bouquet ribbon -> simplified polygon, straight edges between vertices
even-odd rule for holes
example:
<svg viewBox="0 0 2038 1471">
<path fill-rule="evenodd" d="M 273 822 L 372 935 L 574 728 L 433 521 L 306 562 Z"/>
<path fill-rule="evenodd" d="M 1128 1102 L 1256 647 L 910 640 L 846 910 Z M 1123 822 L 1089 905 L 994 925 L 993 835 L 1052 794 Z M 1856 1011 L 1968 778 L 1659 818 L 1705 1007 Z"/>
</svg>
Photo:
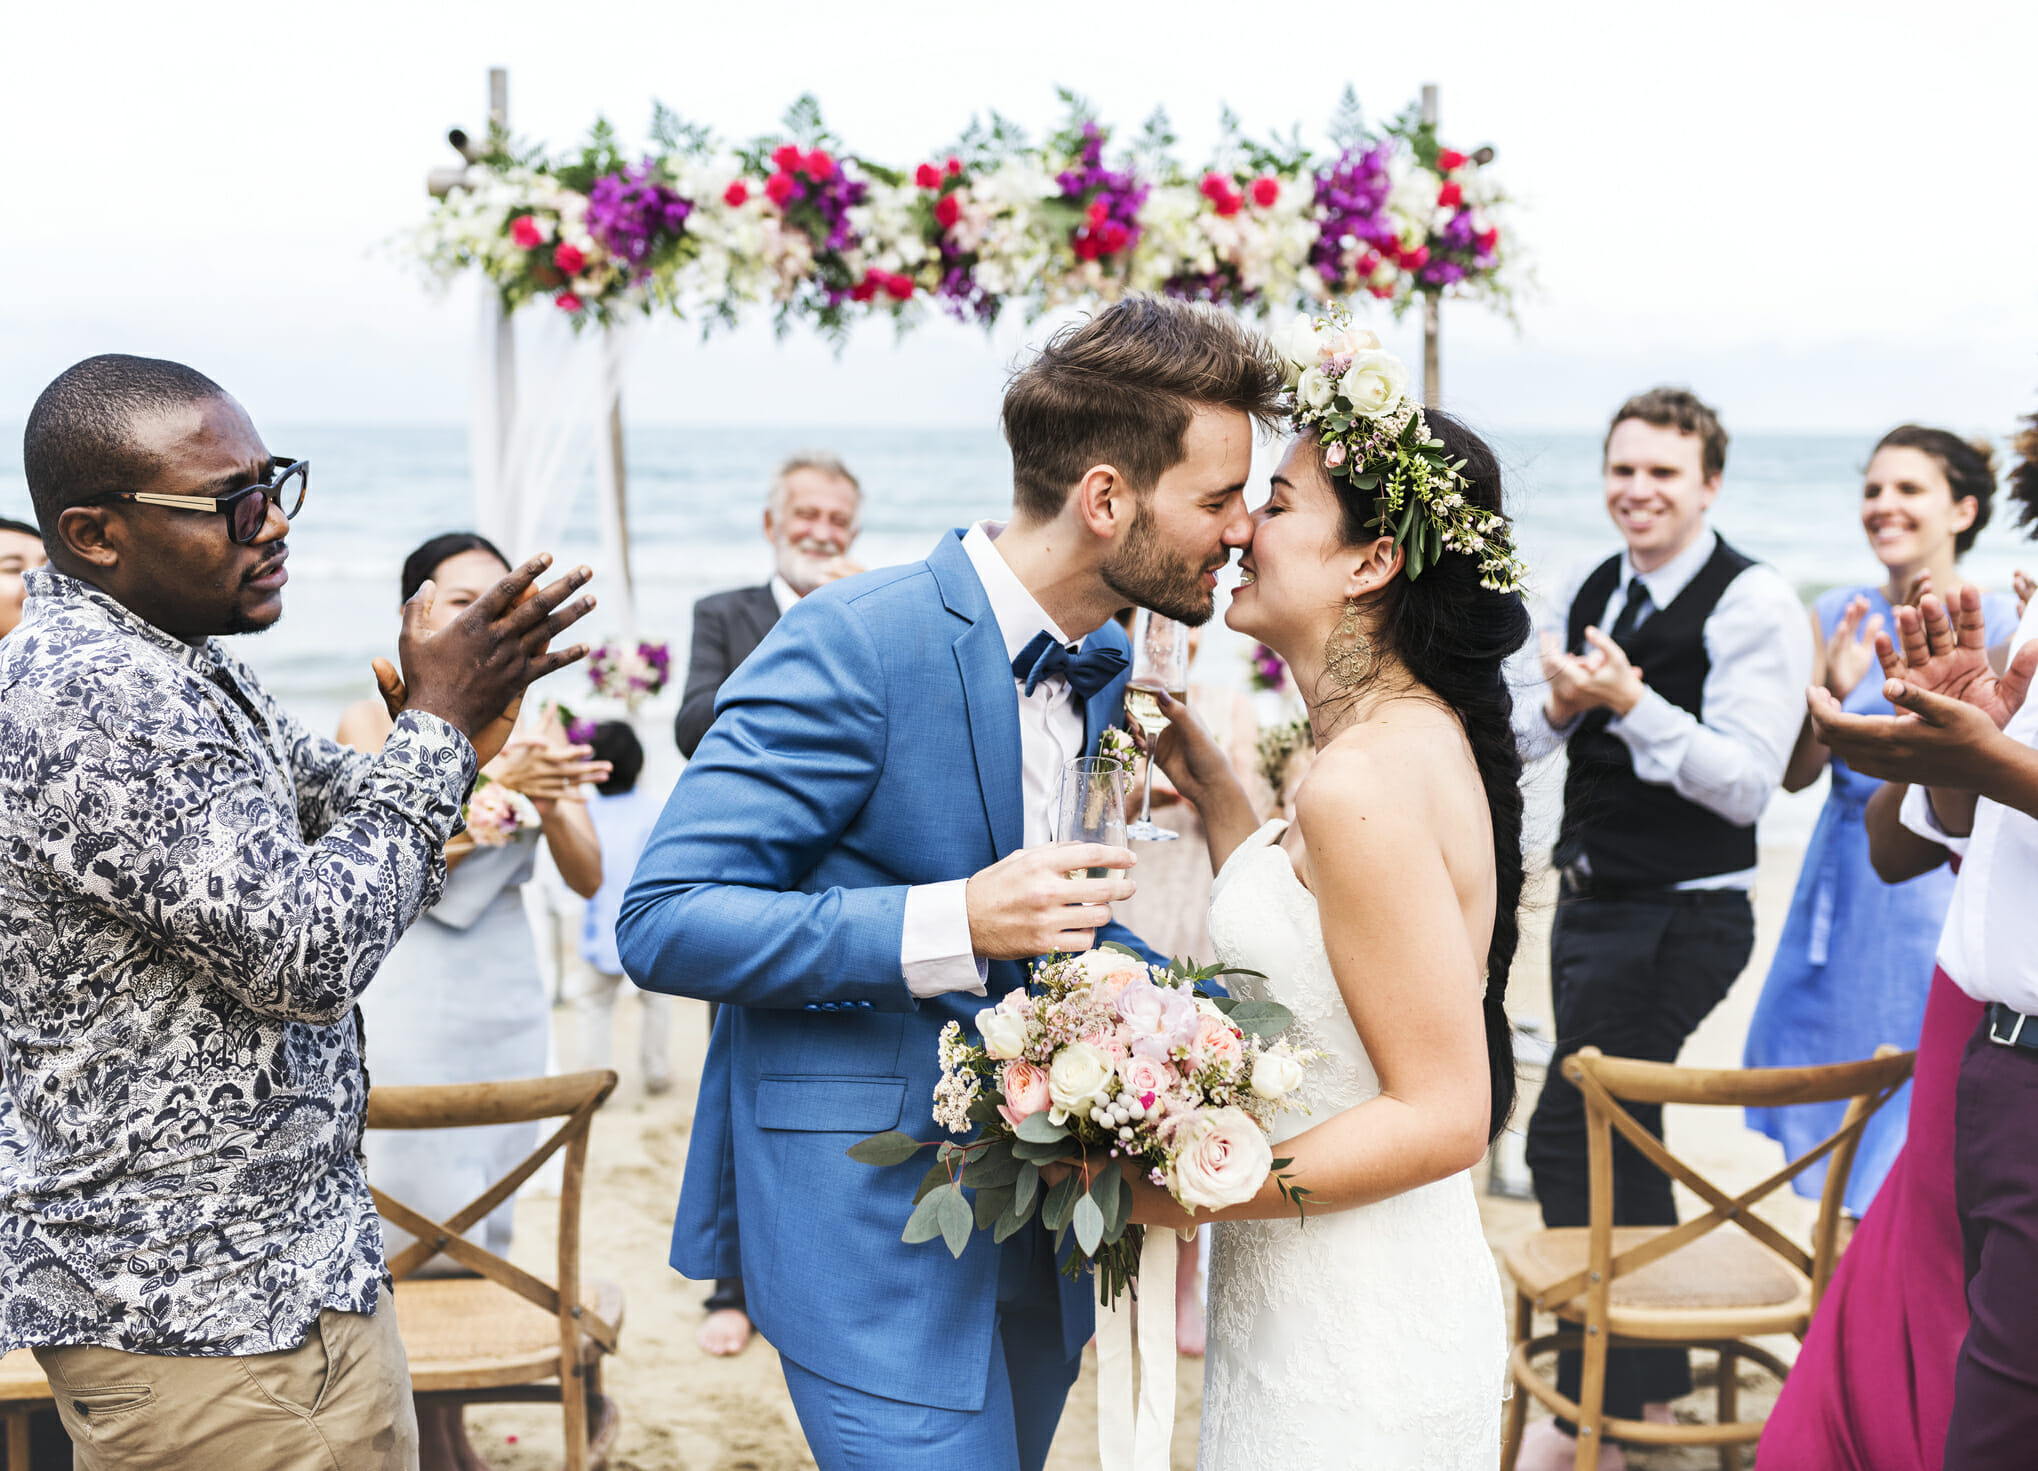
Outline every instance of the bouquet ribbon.
<svg viewBox="0 0 2038 1471">
<path fill-rule="evenodd" d="M 1142 1244 L 1137 1282 L 1142 1288 L 1137 1324 L 1138 1393 L 1134 1398 L 1134 1313 L 1131 1293 L 1121 1295 L 1111 1306 L 1100 1309 L 1097 1326 L 1100 1471 L 1169 1471 L 1176 1398 L 1175 1289 L 1178 1243 L 1176 1231 L 1166 1228 L 1147 1228 Z"/>
</svg>

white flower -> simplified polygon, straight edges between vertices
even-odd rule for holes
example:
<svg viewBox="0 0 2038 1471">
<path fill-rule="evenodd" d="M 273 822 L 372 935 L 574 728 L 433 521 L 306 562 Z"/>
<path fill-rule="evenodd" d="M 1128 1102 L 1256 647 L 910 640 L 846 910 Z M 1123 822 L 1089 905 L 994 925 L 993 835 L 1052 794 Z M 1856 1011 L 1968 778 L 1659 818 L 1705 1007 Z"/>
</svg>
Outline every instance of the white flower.
<svg viewBox="0 0 2038 1471">
<path fill-rule="evenodd" d="M 1297 370 L 1320 367 L 1322 348 L 1316 324 L 1312 318 L 1299 313 L 1288 325 L 1272 334 L 1273 345 L 1283 358 Z"/>
<path fill-rule="evenodd" d="M 1251 1090 L 1256 1096 L 1270 1100 L 1284 1096 L 1300 1084 L 1303 1074 L 1303 1065 L 1297 1058 L 1284 1051 L 1269 1051 L 1261 1054 L 1254 1060 L 1250 1083 Z"/>
<path fill-rule="evenodd" d="M 1407 368 L 1396 357 L 1384 351 L 1374 350 L 1355 354 L 1350 367 L 1338 382 L 1338 389 L 1358 414 L 1374 418 L 1384 417 L 1398 405 L 1406 393 L 1408 382 Z"/>
<path fill-rule="evenodd" d="M 1176 1199 L 1188 1208 L 1217 1210 L 1249 1200 L 1259 1191 L 1271 1169 L 1272 1159 L 1268 1139 L 1257 1123 L 1240 1108 L 1229 1106 L 1202 1111 L 1189 1119 L 1175 1136 L 1178 1151 L 1169 1171 L 1169 1188 Z"/>
<path fill-rule="evenodd" d="M 1053 1106 L 1049 1116 L 1057 1123 L 1067 1116 L 1088 1117 L 1093 1106 L 1108 1100 L 1116 1076 L 1112 1059 L 1100 1049 L 1079 1040 L 1069 1044 L 1056 1053 L 1049 1067 L 1049 1091 Z"/>
<path fill-rule="evenodd" d="M 1336 380 L 1331 379 L 1319 367 L 1309 367 L 1302 372 L 1296 386 L 1298 401 L 1307 409 L 1319 411 L 1329 407 L 1336 393 Z"/>
<path fill-rule="evenodd" d="M 983 1038 L 986 1052 L 996 1060 L 1012 1060 L 1021 1056 L 1026 1044 L 1028 1028 L 1026 1019 L 1023 1015 L 995 1007 L 977 1012 L 976 1025 Z"/>
</svg>

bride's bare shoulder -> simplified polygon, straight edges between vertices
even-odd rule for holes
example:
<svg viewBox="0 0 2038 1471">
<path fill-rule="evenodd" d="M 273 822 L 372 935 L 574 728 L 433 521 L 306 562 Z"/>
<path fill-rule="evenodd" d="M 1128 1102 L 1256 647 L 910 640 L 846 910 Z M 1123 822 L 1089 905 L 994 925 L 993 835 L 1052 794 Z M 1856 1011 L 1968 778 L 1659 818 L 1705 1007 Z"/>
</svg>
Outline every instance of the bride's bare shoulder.
<svg viewBox="0 0 2038 1471">
<path fill-rule="evenodd" d="M 1321 748 L 1295 793 L 1296 816 L 1306 836 L 1311 827 L 1356 837 L 1361 829 L 1398 829 L 1408 823 L 1429 827 L 1455 805 L 1456 789 L 1469 783 L 1465 795 L 1475 795 L 1480 781 L 1461 727 L 1450 713 L 1423 702 L 1408 701 L 1347 729 Z"/>
</svg>

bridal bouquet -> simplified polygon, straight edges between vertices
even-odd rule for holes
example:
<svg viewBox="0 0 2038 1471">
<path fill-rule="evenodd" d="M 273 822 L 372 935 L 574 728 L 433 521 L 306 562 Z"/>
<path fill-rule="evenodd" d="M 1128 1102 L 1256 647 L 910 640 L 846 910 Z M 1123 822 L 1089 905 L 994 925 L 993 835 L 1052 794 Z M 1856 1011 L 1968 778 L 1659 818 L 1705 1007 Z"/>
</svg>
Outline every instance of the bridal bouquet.
<svg viewBox="0 0 2038 1471">
<path fill-rule="evenodd" d="M 1287 1160 L 1273 1158 L 1266 1131 L 1301 1080 L 1307 1057 L 1276 1037 L 1292 1019 L 1279 1004 L 1204 995 L 1199 986 L 1231 970 L 1149 966 L 1130 950 L 1108 945 L 1080 956 L 1050 958 L 1036 966 L 1030 987 L 1013 991 L 976 1017 L 977 1041 L 967 1040 L 958 1021 L 943 1029 L 933 1118 L 953 1134 L 978 1134 L 967 1141 L 916 1141 L 898 1130 L 873 1135 L 848 1151 L 860 1163 L 897 1166 L 931 1143 L 937 1150 L 902 1236 L 910 1244 L 940 1238 L 959 1257 L 974 1227 L 1005 1241 L 1038 1213 L 1058 1237 L 1073 1229 L 1078 1247 L 1066 1269 L 1071 1275 L 1094 1264 L 1102 1301 L 1109 1306 L 1137 1275 L 1142 1231 L 1129 1225 L 1132 1200 L 1125 1173 L 1134 1170 L 1191 1210 L 1216 1210 L 1250 1199 Z M 1043 1186 L 1041 1167 L 1057 1160 L 1082 1163 L 1056 1185 Z M 1301 1210 L 1306 1189 L 1282 1183 L 1282 1193 Z"/>
<path fill-rule="evenodd" d="M 500 847 L 509 844 L 522 832 L 540 827 L 541 819 L 537 810 L 526 796 L 482 773 L 462 810 L 467 834 L 480 847 Z"/>
<path fill-rule="evenodd" d="M 656 697 L 669 682 L 671 661 L 669 647 L 665 643 L 642 641 L 633 646 L 615 642 L 603 642 L 588 655 L 587 668 L 591 685 L 597 694 L 623 702 L 633 708 L 643 699 Z"/>
</svg>

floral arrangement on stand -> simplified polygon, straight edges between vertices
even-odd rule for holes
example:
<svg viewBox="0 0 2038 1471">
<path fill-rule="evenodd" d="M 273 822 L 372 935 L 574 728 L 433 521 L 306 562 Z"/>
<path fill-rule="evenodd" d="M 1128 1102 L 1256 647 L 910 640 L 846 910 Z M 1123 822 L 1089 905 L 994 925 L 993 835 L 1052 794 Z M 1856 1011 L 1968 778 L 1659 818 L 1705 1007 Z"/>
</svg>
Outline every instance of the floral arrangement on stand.
<svg viewBox="0 0 2038 1471">
<path fill-rule="evenodd" d="M 1095 1265 L 1100 1302 L 1113 1303 L 1137 1272 L 1143 1228 L 1130 1227 L 1131 1194 L 1123 1178 L 1129 1171 L 1169 1191 L 1185 1208 L 1215 1210 L 1250 1199 L 1288 1160 L 1274 1158 L 1266 1135 L 1312 1059 L 1276 1037 L 1293 1019 L 1276 1003 L 1207 996 L 1199 986 L 1227 972 L 1175 962 L 1163 969 L 1109 944 L 1080 956 L 1051 957 L 1035 967 L 1030 986 L 1013 991 L 975 1017 L 979 1041 L 966 1040 L 960 1022 L 948 1022 L 939 1040 L 942 1075 L 933 1097 L 933 1120 L 966 1142 L 919 1141 L 890 1130 L 852 1146 L 850 1156 L 871 1166 L 894 1167 L 934 1144 L 937 1158 L 921 1183 L 901 1239 L 911 1244 L 939 1238 L 960 1257 L 974 1229 L 989 1229 L 1000 1243 L 1038 1214 L 1060 1241 L 1072 1229 L 1078 1245 L 1063 1267 L 1071 1277 Z M 1044 1185 L 1042 1165 L 1079 1158 L 1086 1168 Z M 1302 1212 L 1307 1190 L 1282 1183 L 1283 1194 Z"/>
<path fill-rule="evenodd" d="M 668 645 L 661 642 L 640 641 L 632 645 L 606 640 L 587 655 L 587 670 L 591 686 L 597 695 L 623 703 L 632 711 L 644 700 L 656 697 L 669 683 L 671 671 L 671 658 Z"/>
<path fill-rule="evenodd" d="M 903 328 L 929 308 L 986 325 L 1014 307 L 1034 316 L 1071 304 L 1149 290 L 1260 313 L 1367 294 L 1399 312 L 1426 295 L 1470 296 L 1507 310 L 1512 290 L 1504 195 L 1489 174 L 1492 149 L 1450 149 L 1411 111 L 1376 132 L 1365 127 L 1349 89 L 1330 132 L 1335 151 L 1318 157 L 1296 136 L 1266 144 L 1246 139 L 1228 114 L 1215 154 L 1200 168 L 1177 163 L 1167 119 L 1157 113 L 1125 147 L 1082 100 L 1066 92 L 1067 122 L 1041 146 L 997 114 L 914 166 L 894 169 L 855 152 L 827 129 L 813 97 L 795 102 L 780 133 L 733 148 L 658 107 L 646 152 L 628 154 L 605 121 L 581 148 L 559 159 L 498 133 L 426 220 L 412 244 L 427 273 L 440 283 L 476 271 L 492 281 L 507 309 L 547 299 L 579 326 L 661 311 L 715 325 L 771 309 L 782 331 L 803 320 L 837 337 L 863 316 L 888 316 Z"/>
</svg>

